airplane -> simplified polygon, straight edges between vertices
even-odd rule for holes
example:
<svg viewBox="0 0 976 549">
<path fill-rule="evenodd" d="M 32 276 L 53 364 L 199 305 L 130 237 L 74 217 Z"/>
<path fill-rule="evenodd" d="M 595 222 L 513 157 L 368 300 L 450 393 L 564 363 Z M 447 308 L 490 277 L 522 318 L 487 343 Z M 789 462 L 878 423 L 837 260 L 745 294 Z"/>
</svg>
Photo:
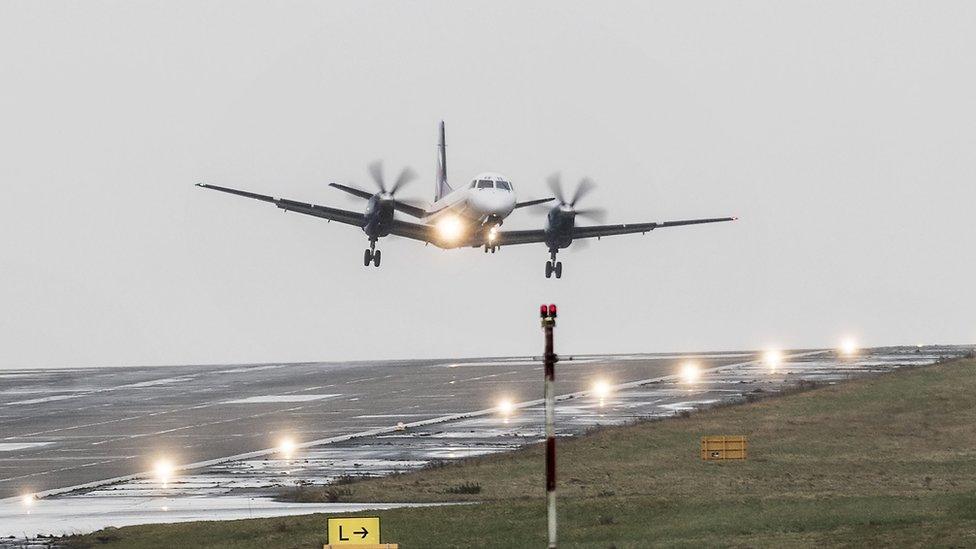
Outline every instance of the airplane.
<svg viewBox="0 0 976 549">
<path fill-rule="evenodd" d="M 569 247 L 575 240 L 625 234 L 645 233 L 660 228 L 733 221 L 735 217 L 708 218 L 676 221 L 580 226 L 576 224 L 576 217 L 602 218 L 603 212 L 598 209 L 577 209 L 576 204 L 595 187 L 589 179 L 582 180 L 570 199 L 563 193 L 558 174 L 549 178 L 548 183 L 555 197 L 536 199 L 519 202 L 510 178 L 496 172 L 484 172 L 477 175 L 466 184 L 455 189 L 448 183 L 445 125 L 440 121 L 434 200 L 430 205 L 398 199 L 396 194 L 417 176 L 409 167 L 403 169 L 391 185 L 387 186 L 381 162 L 370 163 L 368 170 L 377 188 L 375 193 L 349 185 L 334 183 L 330 186 L 366 201 L 364 213 L 253 193 L 248 191 L 201 183 L 196 186 L 272 203 L 281 209 L 360 227 L 370 241 L 363 257 L 364 266 L 380 267 L 382 253 L 376 247 L 378 239 L 391 235 L 403 237 L 446 249 L 466 247 L 482 247 L 485 253 L 494 253 L 504 246 L 544 242 L 551 258 L 546 262 L 545 278 L 562 278 L 562 262 L 557 260 L 558 251 Z M 549 208 L 545 228 L 538 230 L 500 230 L 504 222 L 516 209 L 545 204 L 554 200 L 556 204 Z M 420 220 L 416 223 L 397 218 L 396 211 Z"/>
</svg>

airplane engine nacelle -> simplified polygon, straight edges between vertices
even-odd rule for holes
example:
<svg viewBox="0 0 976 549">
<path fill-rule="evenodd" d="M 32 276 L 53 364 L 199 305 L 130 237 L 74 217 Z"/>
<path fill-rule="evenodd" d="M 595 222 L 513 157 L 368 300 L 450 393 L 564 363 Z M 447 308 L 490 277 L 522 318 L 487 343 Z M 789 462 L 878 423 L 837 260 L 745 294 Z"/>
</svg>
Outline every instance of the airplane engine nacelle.
<svg viewBox="0 0 976 549">
<path fill-rule="evenodd" d="M 552 248 L 563 248 L 569 246 L 572 241 L 572 235 L 575 224 L 575 211 L 563 205 L 551 208 L 547 218 L 546 234 L 547 232 L 547 244 Z"/>
<path fill-rule="evenodd" d="M 376 238 L 388 235 L 393 224 L 395 208 L 394 199 L 383 196 L 382 193 L 377 193 L 368 200 L 364 214 L 366 222 L 363 229 L 368 236 Z"/>
</svg>

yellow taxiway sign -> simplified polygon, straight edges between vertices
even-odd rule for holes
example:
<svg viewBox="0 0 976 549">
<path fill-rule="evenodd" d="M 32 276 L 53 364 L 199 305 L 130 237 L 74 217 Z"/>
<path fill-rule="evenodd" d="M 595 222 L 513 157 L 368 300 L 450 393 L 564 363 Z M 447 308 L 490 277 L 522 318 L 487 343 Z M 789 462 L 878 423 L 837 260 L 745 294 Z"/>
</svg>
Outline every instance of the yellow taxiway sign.
<svg viewBox="0 0 976 549">
<path fill-rule="evenodd" d="M 354 517 L 350 518 L 328 518 L 328 544 L 334 547 L 349 545 L 378 545 L 380 541 L 380 521 L 378 517 Z"/>
</svg>

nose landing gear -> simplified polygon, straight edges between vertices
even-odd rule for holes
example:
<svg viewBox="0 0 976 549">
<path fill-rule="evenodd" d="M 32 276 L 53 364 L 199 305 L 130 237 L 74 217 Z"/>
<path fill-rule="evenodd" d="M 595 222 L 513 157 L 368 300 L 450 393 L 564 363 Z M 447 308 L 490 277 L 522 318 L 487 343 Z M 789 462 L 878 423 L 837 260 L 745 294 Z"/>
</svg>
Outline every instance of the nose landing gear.
<svg viewBox="0 0 976 549">
<path fill-rule="evenodd" d="M 370 244 L 370 248 L 366 249 L 364 253 L 364 266 L 369 266 L 371 262 L 375 267 L 380 267 L 381 257 L 381 251 L 375 249 L 376 241 L 371 239 Z"/>
<path fill-rule="evenodd" d="M 552 259 L 546 262 L 546 271 L 545 269 L 546 278 L 551 278 L 554 273 L 557 279 L 561 278 L 562 272 L 562 264 L 560 261 L 556 261 L 556 251 L 551 249 L 550 254 Z"/>
</svg>

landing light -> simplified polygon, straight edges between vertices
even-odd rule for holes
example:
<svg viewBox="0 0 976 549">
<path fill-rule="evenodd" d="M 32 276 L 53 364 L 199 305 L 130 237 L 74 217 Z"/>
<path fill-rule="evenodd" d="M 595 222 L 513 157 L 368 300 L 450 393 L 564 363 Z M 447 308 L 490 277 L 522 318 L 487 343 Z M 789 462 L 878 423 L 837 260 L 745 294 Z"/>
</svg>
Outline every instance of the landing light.
<svg viewBox="0 0 976 549">
<path fill-rule="evenodd" d="M 460 219 L 454 216 L 448 216 L 437 223 L 437 230 L 442 238 L 448 241 L 454 241 L 460 238 L 463 228 Z"/>
<path fill-rule="evenodd" d="M 498 401 L 497 408 L 498 412 L 502 415 L 506 417 L 510 416 L 514 410 L 514 405 L 512 401 L 508 398 L 504 398 Z"/>
<path fill-rule="evenodd" d="M 783 359 L 782 354 L 779 350 L 775 349 L 769 349 L 764 352 L 763 357 L 763 361 L 769 369 L 774 370 L 778 368 L 781 364 Z"/>
<path fill-rule="evenodd" d="M 681 369 L 681 377 L 684 382 L 690 384 L 694 383 L 698 380 L 700 373 L 698 366 L 694 363 L 688 362 L 683 365 Z"/>
<path fill-rule="evenodd" d="M 296 449 L 296 445 L 294 441 L 290 438 L 287 437 L 280 440 L 278 447 L 279 451 L 285 459 L 291 459 Z"/>
<path fill-rule="evenodd" d="M 494 226 L 489 229 L 488 234 L 488 238 L 489 242 L 493 242 L 497 239 L 498 233 L 498 226 Z"/>
<path fill-rule="evenodd" d="M 22 496 L 21 500 L 24 506 L 29 507 L 33 505 L 36 500 L 36 495 L 29 493 Z"/>
<path fill-rule="evenodd" d="M 611 386 L 606 380 L 600 379 L 595 381 L 592 388 L 592 393 L 599 401 L 599 406 L 604 406 L 605 400 L 611 393 Z"/>
<path fill-rule="evenodd" d="M 850 356 L 854 355 L 858 350 L 858 345 L 855 339 L 848 337 L 842 341 L 840 346 L 840 350 L 843 355 Z"/>
<path fill-rule="evenodd" d="M 171 479 L 175 471 L 174 467 L 170 461 L 166 459 L 160 459 L 155 463 L 153 471 L 156 479 L 162 483 L 165 484 Z"/>
</svg>

